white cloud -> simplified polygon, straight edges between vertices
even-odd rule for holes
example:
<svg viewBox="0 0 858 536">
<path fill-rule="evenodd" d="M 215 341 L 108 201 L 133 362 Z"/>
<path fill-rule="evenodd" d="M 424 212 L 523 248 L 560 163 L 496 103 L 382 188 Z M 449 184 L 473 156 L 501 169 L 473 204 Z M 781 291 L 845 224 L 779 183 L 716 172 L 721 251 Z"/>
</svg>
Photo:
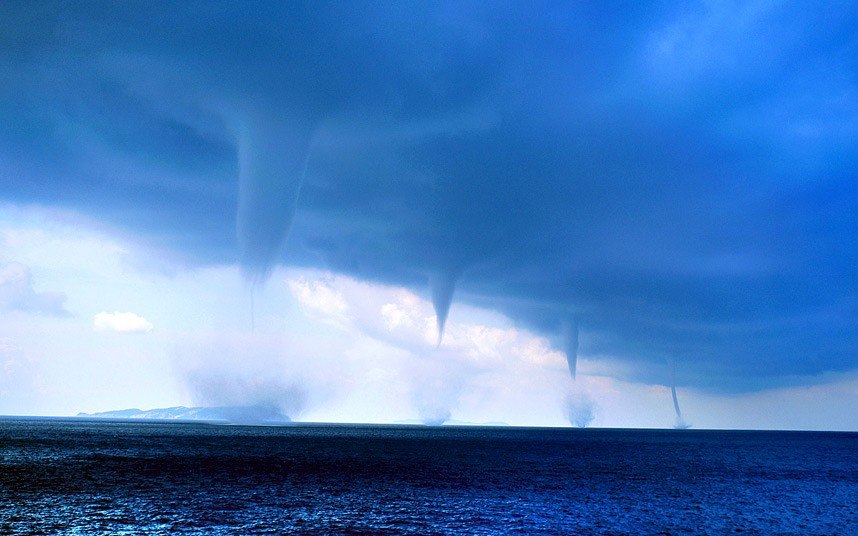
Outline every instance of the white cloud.
<svg viewBox="0 0 858 536">
<path fill-rule="evenodd" d="M 472 364 L 488 364 L 506 360 L 516 360 L 536 366 L 556 367 L 561 370 L 565 369 L 565 359 L 561 353 L 553 350 L 547 340 L 525 330 L 516 329 L 509 320 L 498 315 L 488 320 L 479 317 L 486 313 L 466 306 L 457 306 L 447 325 L 444 341 L 440 348 L 436 348 L 437 329 L 431 302 L 406 289 L 367 283 L 339 274 L 302 271 L 301 275 L 287 278 L 287 284 L 303 310 L 321 318 L 339 322 L 346 328 L 407 351 L 418 357 L 442 358 Z"/>
<path fill-rule="evenodd" d="M 23 207 L 6 204 L 0 201 L 0 251 L 8 251 L 10 258 L 28 266 L 40 268 L 40 282 L 44 274 L 57 274 L 64 281 L 71 273 L 102 277 L 109 277 L 120 271 L 122 258 L 130 253 L 118 241 L 107 236 L 109 228 L 88 220 L 79 214 L 35 206 Z"/>
<path fill-rule="evenodd" d="M 556 390 L 557 406 L 552 412 L 559 413 L 563 382 L 567 376 L 565 360 L 544 338 L 514 327 L 510 319 L 459 303 L 448 321 L 443 345 L 436 347 L 437 327 L 431 302 L 406 289 L 368 283 L 338 274 L 309 271 L 300 271 L 287 277 L 286 283 L 303 310 L 317 319 L 337 326 L 355 338 L 365 337 L 375 341 L 386 352 L 399 351 L 402 357 L 396 361 L 397 372 L 409 386 L 408 400 L 423 421 L 433 423 L 456 417 L 459 409 L 473 402 L 481 404 L 500 395 L 531 396 L 538 390 L 544 393 Z M 544 417 L 534 416 L 537 421 L 544 421 Z M 515 377 L 529 379 L 522 382 Z"/>
<path fill-rule="evenodd" d="M 342 295 L 331 285 L 323 279 L 317 280 L 309 280 L 303 276 L 295 279 L 287 280 L 288 286 L 304 311 L 320 313 L 325 316 L 340 318 L 346 313 L 348 307 Z"/>
<path fill-rule="evenodd" d="M 392 331 L 399 326 L 414 326 L 414 320 L 408 312 L 402 309 L 396 303 L 387 303 L 382 306 L 380 312 L 388 330 Z"/>
<path fill-rule="evenodd" d="M 110 331 L 134 333 L 143 333 L 152 331 L 153 325 L 146 319 L 132 312 L 115 312 L 111 313 L 105 312 L 100 312 L 95 315 L 93 321 L 93 326 L 96 331 Z"/>
</svg>

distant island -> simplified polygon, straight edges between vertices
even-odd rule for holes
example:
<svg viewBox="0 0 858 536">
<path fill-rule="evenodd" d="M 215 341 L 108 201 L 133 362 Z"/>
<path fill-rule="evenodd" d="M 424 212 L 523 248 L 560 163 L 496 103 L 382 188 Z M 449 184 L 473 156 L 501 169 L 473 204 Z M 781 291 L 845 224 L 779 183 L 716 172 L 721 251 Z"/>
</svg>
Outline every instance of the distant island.
<svg viewBox="0 0 858 536">
<path fill-rule="evenodd" d="M 127 420 L 193 421 L 226 424 L 259 425 L 278 425 L 289 424 L 293 422 L 290 418 L 275 407 L 263 406 L 232 406 L 210 407 L 193 407 L 177 406 L 166 408 L 158 408 L 146 410 L 135 408 L 90 413 L 80 412 L 75 417 L 86 419 Z M 510 426 L 504 422 L 471 422 L 452 419 L 443 423 L 444 426 Z M 397 421 L 393 424 L 402 425 L 427 425 L 423 421 L 415 419 Z"/>
<path fill-rule="evenodd" d="M 160 408 L 145 410 L 135 408 L 91 413 L 78 413 L 77 417 L 81 418 L 104 419 L 197 421 L 236 424 L 286 424 L 292 422 L 290 418 L 275 407 L 263 406 L 233 406 L 211 407 L 194 407 L 176 406 L 178 407 Z"/>
</svg>

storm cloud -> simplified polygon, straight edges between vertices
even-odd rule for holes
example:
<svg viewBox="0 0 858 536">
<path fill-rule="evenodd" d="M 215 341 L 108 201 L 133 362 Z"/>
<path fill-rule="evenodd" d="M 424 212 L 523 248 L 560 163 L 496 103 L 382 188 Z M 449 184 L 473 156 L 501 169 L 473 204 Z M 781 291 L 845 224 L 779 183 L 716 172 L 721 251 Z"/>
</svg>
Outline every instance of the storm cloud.
<svg viewBox="0 0 858 536">
<path fill-rule="evenodd" d="M 580 326 L 580 355 L 619 361 L 629 379 L 666 383 L 665 360 L 682 359 L 684 383 L 708 389 L 751 390 L 855 368 L 858 351 L 858 161 L 858 8 L 847 2 L 815 6 L 667 2 L 645 7 L 636 3 L 511 3 L 488 7 L 460 2 L 411 4 L 339 3 L 31 3 L 11 1 L 0 6 L 0 111 L 0 196 L 7 201 L 64 207 L 105 220 L 199 264 L 241 263 L 251 281 L 263 281 L 275 264 L 326 268 L 368 281 L 403 285 L 431 296 L 438 316 L 439 338 L 451 304 L 459 300 L 501 311 L 524 327 L 555 337 L 572 311 Z"/>
</svg>

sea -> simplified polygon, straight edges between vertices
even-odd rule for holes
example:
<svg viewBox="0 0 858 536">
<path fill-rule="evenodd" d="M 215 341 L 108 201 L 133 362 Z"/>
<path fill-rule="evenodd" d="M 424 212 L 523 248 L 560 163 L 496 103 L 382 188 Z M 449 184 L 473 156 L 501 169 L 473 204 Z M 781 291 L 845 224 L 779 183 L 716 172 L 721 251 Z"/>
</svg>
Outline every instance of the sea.
<svg viewBox="0 0 858 536">
<path fill-rule="evenodd" d="M 858 433 L 683 430 L 643 430 L 499 427 L 293 424 L 288 426 L 235 426 L 193 423 L 0 418 L 0 534 L 697 534 L 858 534 Z"/>
</svg>

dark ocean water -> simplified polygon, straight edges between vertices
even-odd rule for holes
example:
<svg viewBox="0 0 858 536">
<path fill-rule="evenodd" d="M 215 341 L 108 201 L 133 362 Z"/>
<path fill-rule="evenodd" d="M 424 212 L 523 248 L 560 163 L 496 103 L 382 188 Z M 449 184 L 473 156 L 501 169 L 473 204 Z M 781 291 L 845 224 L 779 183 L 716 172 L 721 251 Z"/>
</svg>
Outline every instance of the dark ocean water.
<svg viewBox="0 0 858 536">
<path fill-rule="evenodd" d="M 858 534 L 858 434 L 836 433 L 606 430 L 312 425 L 270 427 L 0 419 L 0 534 L 274 534 L 283 533 L 454 534 L 586 534 L 723 533 Z"/>
</svg>

